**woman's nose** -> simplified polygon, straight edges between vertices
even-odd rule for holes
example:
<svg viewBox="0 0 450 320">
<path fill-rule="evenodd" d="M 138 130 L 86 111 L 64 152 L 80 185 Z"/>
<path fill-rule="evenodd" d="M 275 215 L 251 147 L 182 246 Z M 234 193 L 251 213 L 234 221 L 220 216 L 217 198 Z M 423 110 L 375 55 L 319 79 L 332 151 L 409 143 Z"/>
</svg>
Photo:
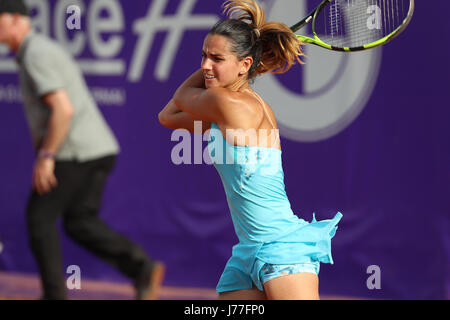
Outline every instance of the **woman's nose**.
<svg viewBox="0 0 450 320">
<path fill-rule="evenodd" d="M 201 68 L 204 70 L 211 70 L 211 63 L 210 59 L 209 59 L 206 58 L 202 60 Z"/>
</svg>

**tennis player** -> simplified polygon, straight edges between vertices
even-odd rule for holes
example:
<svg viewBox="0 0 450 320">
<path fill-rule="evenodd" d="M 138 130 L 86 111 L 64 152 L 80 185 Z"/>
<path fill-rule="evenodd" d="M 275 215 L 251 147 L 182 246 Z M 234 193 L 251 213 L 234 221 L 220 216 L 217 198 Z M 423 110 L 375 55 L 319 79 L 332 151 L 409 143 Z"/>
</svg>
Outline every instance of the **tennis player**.
<svg viewBox="0 0 450 320">
<path fill-rule="evenodd" d="M 294 214 L 286 194 L 281 158 L 281 149 L 276 119 L 271 108 L 249 85 L 255 77 L 269 72 L 284 73 L 303 55 L 300 47 L 301 43 L 286 25 L 276 22 L 266 22 L 264 10 L 253 0 L 236 0 L 223 3 L 229 18 L 218 22 L 209 32 L 203 43 L 201 69 L 192 74 L 176 91 L 172 99 L 159 114 L 160 124 L 173 129 L 183 128 L 193 132 L 194 121 L 202 121 L 202 128 L 210 134 L 208 150 L 223 183 L 232 219 L 239 243 L 233 247 L 231 257 L 227 263 L 217 286 L 220 299 L 319 299 L 318 278 L 320 263 L 333 263 L 331 252 L 331 242 L 342 214 L 338 212 L 333 219 L 329 220 L 307 222 Z"/>
</svg>

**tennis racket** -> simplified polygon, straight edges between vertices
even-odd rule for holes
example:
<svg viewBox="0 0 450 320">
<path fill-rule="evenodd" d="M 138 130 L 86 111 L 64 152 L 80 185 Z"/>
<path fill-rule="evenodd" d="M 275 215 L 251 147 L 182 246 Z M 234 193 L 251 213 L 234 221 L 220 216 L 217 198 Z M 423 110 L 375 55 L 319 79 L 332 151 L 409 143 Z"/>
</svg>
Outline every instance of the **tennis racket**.
<svg viewBox="0 0 450 320">
<path fill-rule="evenodd" d="M 295 32 L 307 25 L 312 21 L 312 28 L 313 38 L 301 35 L 297 35 L 298 39 L 304 43 L 314 44 L 330 50 L 347 52 L 364 50 L 369 49 L 386 44 L 392 40 L 405 30 L 412 18 L 414 10 L 414 0 L 323 0 L 318 7 L 311 12 L 308 16 L 291 27 L 291 31 Z"/>
</svg>

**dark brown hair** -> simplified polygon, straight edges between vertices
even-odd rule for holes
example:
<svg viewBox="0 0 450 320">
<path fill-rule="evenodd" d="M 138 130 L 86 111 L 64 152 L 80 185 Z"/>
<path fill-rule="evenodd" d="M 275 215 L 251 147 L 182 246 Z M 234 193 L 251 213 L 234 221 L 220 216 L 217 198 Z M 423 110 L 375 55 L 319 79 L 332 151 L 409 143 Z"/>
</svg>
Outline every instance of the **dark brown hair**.
<svg viewBox="0 0 450 320">
<path fill-rule="evenodd" d="M 253 59 L 253 64 L 249 70 L 247 79 L 251 80 L 257 76 L 268 72 L 275 73 L 284 73 L 288 71 L 297 60 L 302 65 L 304 63 L 299 58 L 304 55 L 301 49 L 302 44 L 288 26 L 283 23 L 277 22 L 266 22 L 266 16 L 263 8 L 257 4 L 255 0 L 228 0 L 223 4 L 224 12 L 229 18 L 218 22 L 210 31 L 208 35 L 221 35 L 230 39 L 232 44 L 232 50 L 237 56 L 240 61 L 250 55 Z"/>
</svg>

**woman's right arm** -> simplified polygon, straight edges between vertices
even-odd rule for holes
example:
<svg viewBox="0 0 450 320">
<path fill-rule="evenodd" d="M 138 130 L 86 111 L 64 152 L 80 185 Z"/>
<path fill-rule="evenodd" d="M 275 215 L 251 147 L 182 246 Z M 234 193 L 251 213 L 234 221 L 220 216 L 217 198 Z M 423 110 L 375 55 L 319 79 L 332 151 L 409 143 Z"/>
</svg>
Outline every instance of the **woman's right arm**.
<svg viewBox="0 0 450 320">
<path fill-rule="evenodd" d="M 210 128 L 211 124 L 212 123 L 196 119 L 190 114 L 179 109 L 172 99 L 169 102 L 158 115 L 158 119 L 162 125 L 171 129 L 185 129 L 190 132 L 194 132 L 194 120 L 201 124 L 202 133 L 203 133 Z"/>
</svg>

